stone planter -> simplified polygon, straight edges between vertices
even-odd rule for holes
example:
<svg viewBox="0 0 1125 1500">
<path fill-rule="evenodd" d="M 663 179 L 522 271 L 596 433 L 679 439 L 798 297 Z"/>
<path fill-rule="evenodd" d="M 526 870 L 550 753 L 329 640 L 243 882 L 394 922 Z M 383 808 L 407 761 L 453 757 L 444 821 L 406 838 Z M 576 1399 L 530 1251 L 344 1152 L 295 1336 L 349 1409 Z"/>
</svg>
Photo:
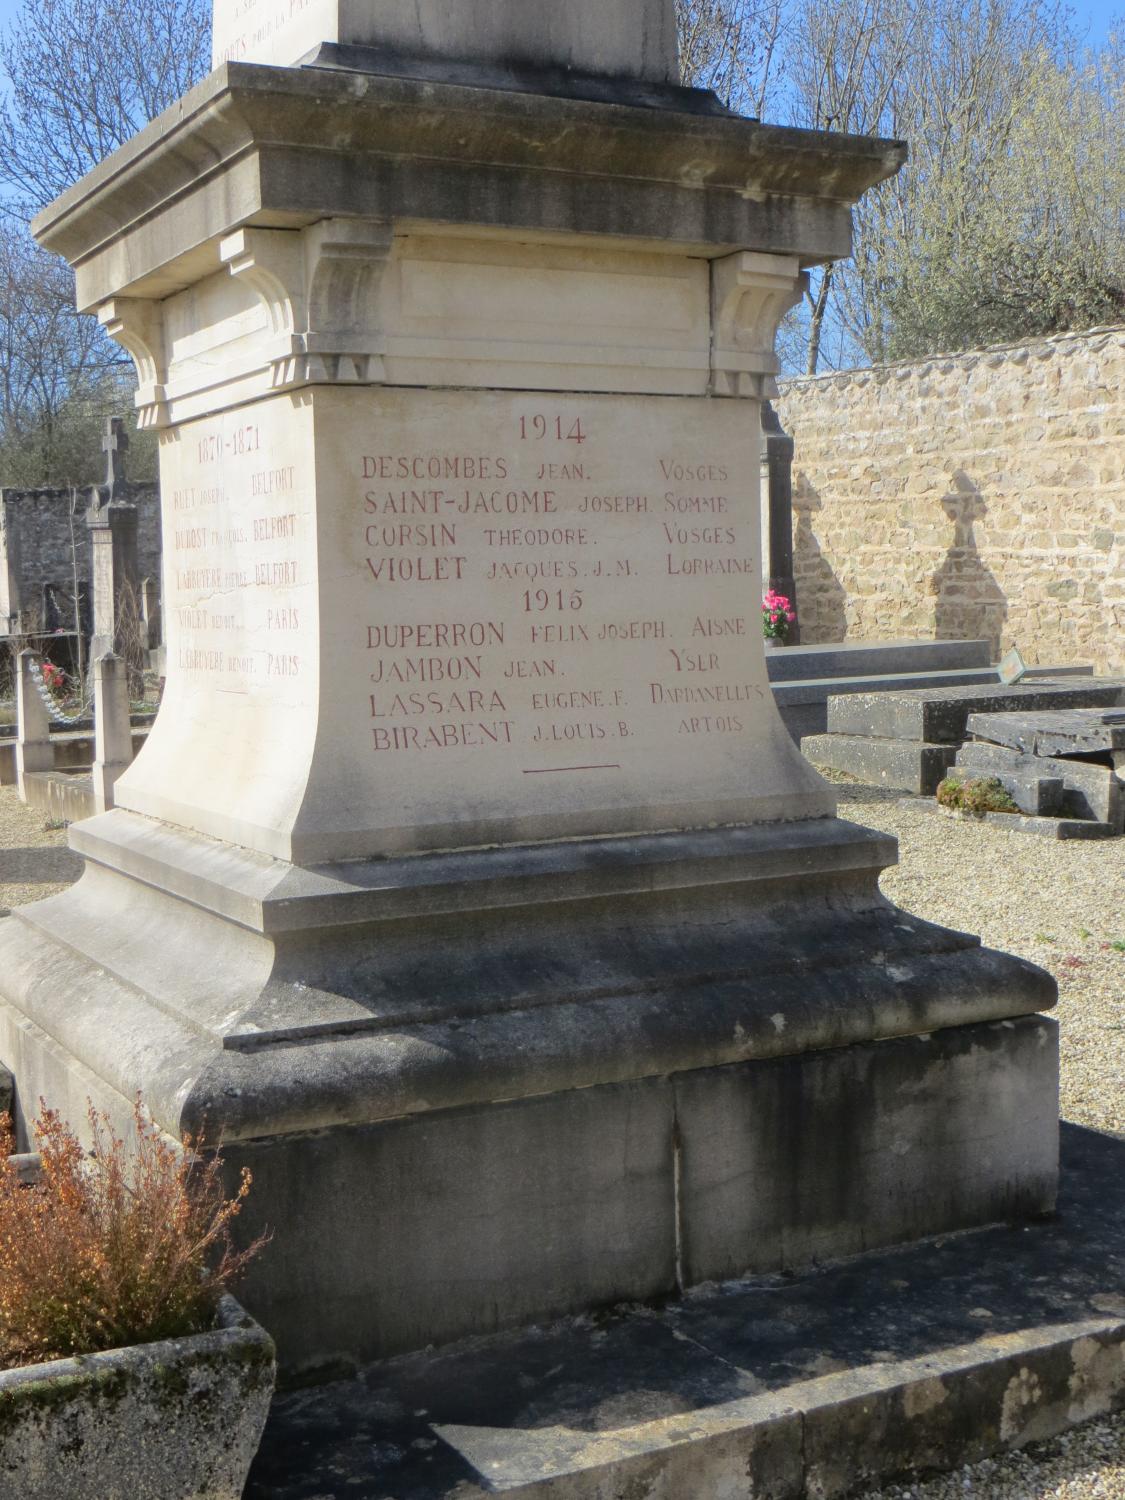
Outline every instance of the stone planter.
<svg viewBox="0 0 1125 1500">
<path fill-rule="evenodd" d="M 274 1342 L 231 1296 L 222 1298 L 215 1329 L 200 1334 L 0 1372 L 0 1495 L 40 1500 L 86 1497 L 117 1500 L 239 1500 L 263 1428 L 275 1381 Z"/>
</svg>

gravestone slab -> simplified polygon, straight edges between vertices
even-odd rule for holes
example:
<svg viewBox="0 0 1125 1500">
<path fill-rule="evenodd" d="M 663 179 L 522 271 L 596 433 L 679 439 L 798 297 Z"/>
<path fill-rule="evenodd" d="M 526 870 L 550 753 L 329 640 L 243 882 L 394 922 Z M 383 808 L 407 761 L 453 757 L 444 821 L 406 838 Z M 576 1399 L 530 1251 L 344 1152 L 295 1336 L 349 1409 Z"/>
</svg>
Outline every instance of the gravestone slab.
<svg viewBox="0 0 1125 1500">
<path fill-rule="evenodd" d="M 870 737 L 856 734 L 828 733 L 805 736 L 801 741 L 802 752 L 813 766 L 845 772 L 858 780 L 927 796 L 933 794 L 957 755 L 957 745 L 920 743 L 904 739 Z M 829 703 L 842 700 L 830 697 Z"/>
<path fill-rule="evenodd" d="M 1001 784 L 1021 811 L 1033 816 L 1051 816 L 1061 812 L 1065 798 L 1063 778 L 1030 773 L 1016 774 L 1009 770 L 996 770 L 991 773 Z M 946 772 L 947 779 L 961 782 L 979 778 L 980 774 L 956 764 Z"/>
<path fill-rule="evenodd" d="M 973 713 L 967 721 L 969 733 L 975 738 L 1006 746 L 1036 756 L 1055 756 L 1086 755 L 1125 750 L 1125 709 L 1080 708 L 1076 709 L 1007 714 Z"/>
<path fill-rule="evenodd" d="M 1062 679 L 1002 687 L 988 685 L 926 689 L 894 693 L 844 696 L 829 699 L 827 732 L 931 743 L 961 743 L 966 737 L 968 715 L 1080 708 L 1113 708 L 1125 703 L 1125 681 L 1095 678 L 1085 682 Z"/>
<path fill-rule="evenodd" d="M 1119 826 L 1125 816 L 1125 788 L 1112 769 L 1080 760 L 1026 755 L 1015 749 L 979 740 L 966 742 L 957 754 L 956 765 L 978 774 L 1008 775 L 1022 779 L 1047 776 L 1061 778 L 1064 789 L 1064 811 L 1075 817 L 1092 819 Z"/>
</svg>

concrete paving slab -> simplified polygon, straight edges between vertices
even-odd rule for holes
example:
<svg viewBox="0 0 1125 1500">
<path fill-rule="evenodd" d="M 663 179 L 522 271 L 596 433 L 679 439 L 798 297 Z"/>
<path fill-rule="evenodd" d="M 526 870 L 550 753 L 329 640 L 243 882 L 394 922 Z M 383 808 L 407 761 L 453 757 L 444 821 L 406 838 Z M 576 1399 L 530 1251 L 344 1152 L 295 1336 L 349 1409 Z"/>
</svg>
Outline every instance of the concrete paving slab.
<svg viewBox="0 0 1125 1500">
<path fill-rule="evenodd" d="M 753 1494 L 757 1500 L 826 1500 L 912 1470 L 949 1468 L 1042 1438 L 1125 1405 L 1125 1140 L 1067 1124 L 1063 1129 L 1063 1185 L 1056 1217 L 1026 1227 L 1001 1226 L 841 1262 L 807 1274 L 724 1284 L 657 1308 L 636 1306 L 384 1362 L 351 1379 L 277 1397 L 245 1500 L 470 1500 L 501 1493 L 531 1500 L 726 1500 Z"/>
</svg>

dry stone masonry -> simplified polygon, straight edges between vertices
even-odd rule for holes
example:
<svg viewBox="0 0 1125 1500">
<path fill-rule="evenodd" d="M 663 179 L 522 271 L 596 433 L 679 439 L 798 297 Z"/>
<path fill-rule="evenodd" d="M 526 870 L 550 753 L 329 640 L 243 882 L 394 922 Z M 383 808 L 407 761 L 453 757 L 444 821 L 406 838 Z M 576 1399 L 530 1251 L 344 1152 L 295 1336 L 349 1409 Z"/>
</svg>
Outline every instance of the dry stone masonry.
<svg viewBox="0 0 1125 1500">
<path fill-rule="evenodd" d="M 1015 643 L 1029 662 L 1093 662 L 1100 673 L 1125 672 L 1125 327 L 1056 336 L 1021 345 L 786 382 L 776 405 L 783 425 L 794 437 L 795 567 L 803 642 L 829 642 L 845 638 L 989 637 L 997 653 Z"/>
</svg>

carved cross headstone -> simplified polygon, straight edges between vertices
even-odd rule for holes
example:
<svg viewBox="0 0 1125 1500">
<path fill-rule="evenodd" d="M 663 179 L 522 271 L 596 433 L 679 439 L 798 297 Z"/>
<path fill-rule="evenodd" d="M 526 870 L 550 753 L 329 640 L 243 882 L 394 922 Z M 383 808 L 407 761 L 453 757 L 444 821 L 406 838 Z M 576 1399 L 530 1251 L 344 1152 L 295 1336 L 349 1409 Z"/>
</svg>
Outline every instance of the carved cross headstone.
<svg viewBox="0 0 1125 1500">
<path fill-rule="evenodd" d="M 105 485 L 109 493 L 106 498 L 107 504 L 114 501 L 119 483 L 123 483 L 126 478 L 126 456 L 129 446 L 129 439 L 124 419 L 118 416 L 111 416 L 106 419 L 104 432 L 101 442 L 101 446 L 106 455 L 106 472 Z"/>
<path fill-rule="evenodd" d="M 94 623 L 90 659 L 94 660 L 105 652 L 117 650 L 129 654 L 120 636 L 122 598 L 128 591 L 135 596 L 137 575 L 137 515 L 135 506 L 129 501 L 126 477 L 126 457 L 129 441 L 124 419 L 118 415 L 106 418 L 101 447 L 106 456 L 106 477 L 103 485 L 92 488 L 87 518 L 90 533 Z"/>
</svg>

